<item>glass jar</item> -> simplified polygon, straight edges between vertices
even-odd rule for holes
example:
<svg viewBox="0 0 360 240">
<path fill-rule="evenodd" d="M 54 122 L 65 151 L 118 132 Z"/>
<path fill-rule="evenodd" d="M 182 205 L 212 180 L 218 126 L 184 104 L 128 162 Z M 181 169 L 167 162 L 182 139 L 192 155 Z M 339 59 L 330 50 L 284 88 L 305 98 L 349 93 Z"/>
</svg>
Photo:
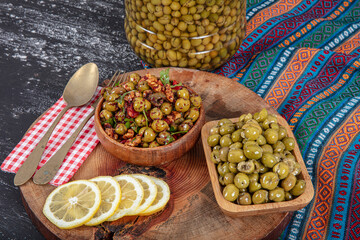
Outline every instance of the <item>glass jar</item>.
<svg viewBox="0 0 360 240">
<path fill-rule="evenodd" d="M 127 39 L 137 55 L 146 63 L 153 67 L 167 67 L 165 66 L 193 68 L 203 70 L 212 70 L 219 67 L 235 54 L 245 36 L 246 26 L 246 0 L 125 0 L 126 15 L 125 24 L 125 28 Z"/>
</svg>

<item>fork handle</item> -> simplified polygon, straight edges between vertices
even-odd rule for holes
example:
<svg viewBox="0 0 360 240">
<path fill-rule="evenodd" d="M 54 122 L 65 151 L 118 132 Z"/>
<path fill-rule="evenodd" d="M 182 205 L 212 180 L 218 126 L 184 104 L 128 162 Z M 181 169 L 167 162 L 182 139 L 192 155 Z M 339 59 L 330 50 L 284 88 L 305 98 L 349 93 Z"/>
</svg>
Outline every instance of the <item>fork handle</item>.
<svg viewBox="0 0 360 240">
<path fill-rule="evenodd" d="M 45 184 L 51 181 L 58 171 L 64 160 L 69 150 L 79 134 L 87 122 L 94 114 L 95 110 L 93 109 L 90 113 L 82 122 L 72 135 L 70 137 L 53 156 L 36 172 L 33 178 L 33 182 L 36 184 Z"/>
<path fill-rule="evenodd" d="M 19 169 L 16 174 L 14 180 L 14 185 L 18 186 L 23 184 L 27 182 L 33 175 L 41 159 L 41 157 L 44 151 L 48 141 L 55 127 L 61 119 L 64 114 L 68 109 L 72 107 L 72 106 L 67 105 L 59 114 L 55 120 L 42 138 Z"/>
</svg>

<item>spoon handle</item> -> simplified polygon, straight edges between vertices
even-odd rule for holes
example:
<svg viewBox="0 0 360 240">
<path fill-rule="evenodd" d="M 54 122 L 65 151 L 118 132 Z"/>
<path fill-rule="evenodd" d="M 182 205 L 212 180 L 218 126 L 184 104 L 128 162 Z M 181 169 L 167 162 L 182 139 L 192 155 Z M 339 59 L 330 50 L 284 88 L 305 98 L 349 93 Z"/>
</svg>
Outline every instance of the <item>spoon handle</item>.
<svg viewBox="0 0 360 240">
<path fill-rule="evenodd" d="M 83 128 L 89 119 L 94 115 L 95 109 L 93 109 L 90 113 L 82 122 L 72 135 L 70 137 L 53 156 L 36 172 L 33 178 L 33 182 L 36 184 L 45 184 L 52 180 L 54 176 L 55 176 L 63 162 L 64 159 L 72 145 Z"/>
<path fill-rule="evenodd" d="M 55 127 L 58 123 L 64 114 L 71 106 L 67 105 L 59 114 L 55 120 L 42 138 L 19 169 L 16 174 L 14 180 L 14 185 L 18 186 L 23 184 L 27 182 L 33 175 L 41 159 L 41 157 L 44 151 L 48 141 Z"/>
</svg>

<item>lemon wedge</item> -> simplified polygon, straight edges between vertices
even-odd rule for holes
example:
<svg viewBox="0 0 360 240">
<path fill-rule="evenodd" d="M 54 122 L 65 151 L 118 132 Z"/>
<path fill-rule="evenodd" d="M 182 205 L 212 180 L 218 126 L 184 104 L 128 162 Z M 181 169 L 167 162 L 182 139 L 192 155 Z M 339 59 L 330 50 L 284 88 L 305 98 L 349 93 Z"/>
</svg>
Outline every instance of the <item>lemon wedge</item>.
<svg viewBox="0 0 360 240">
<path fill-rule="evenodd" d="M 168 202 L 170 198 L 170 190 L 168 184 L 164 181 L 160 179 L 153 177 L 149 176 L 157 186 L 157 194 L 155 199 L 153 203 L 147 209 L 140 213 L 138 214 L 141 215 L 149 215 L 157 212 L 161 210 L 165 207 Z"/>
<path fill-rule="evenodd" d="M 71 229 L 82 225 L 89 221 L 95 214 L 99 208 L 101 201 L 101 193 L 98 187 L 95 183 L 83 180 L 77 180 L 63 185 L 56 188 L 51 192 L 47 198 L 43 208 L 43 213 L 53 224 L 62 229 Z"/>
<path fill-rule="evenodd" d="M 156 198 L 157 194 L 157 186 L 154 182 L 149 176 L 141 174 L 132 174 L 131 176 L 137 179 L 141 184 L 144 190 L 144 197 L 140 205 L 136 210 L 128 212 L 127 215 L 136 215 L 146 210 L 153 203 Z"/>
<path fill-rule="evenodd" d="M 100 206 L 98 210 L 91 220 L 84 225 L 88 226 L 93 226 L 98 225 L 106 220 L 114 214 L 118 207 L 120 203 L 121 197 L 121 191 L 119 183 L 113 178 L 109 176 L 101 176 L 89 180 L 96 183 L 100 190 L 101 194 L 101 202 Z"/>
<path fill-rule="evenodd" d="M 115 180 L 120 184 L 121 192 L 121 200 L 117 210 L 115 212 L 109 219 L 106 220 L 110 221 L 114 221 L 128 214 L 129 212 L 134 211 L 139 207 L 143 199 L 144 195 L 144 191 L 142 186 L 140 182 L 136 179 L 130 175 L 123 174 L 125 175 L 119 175 L 114 177 Z"/>
</svg>

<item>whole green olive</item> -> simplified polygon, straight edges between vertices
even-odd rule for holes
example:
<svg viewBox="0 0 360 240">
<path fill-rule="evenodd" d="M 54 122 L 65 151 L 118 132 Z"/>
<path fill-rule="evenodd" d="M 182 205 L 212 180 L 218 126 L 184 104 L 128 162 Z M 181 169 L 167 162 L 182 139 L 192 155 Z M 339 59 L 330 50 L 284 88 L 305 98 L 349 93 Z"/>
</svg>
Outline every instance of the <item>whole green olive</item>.
<svg viewBox="0 0 360 240">
<path fill-rule="evenodd" d="M 248 175 L 248 176 L 250 180 L 250 182 L 258 182 L 259 180 L 259 173 L 252 173 Z"/>
<path fill-rule="evenodd" d="M 248 145 L 245 149 L 244 147 L 244 155 L 249 159 L 254 159 L 256 160 L 261 158 L 263 153 L 263 151 L 261 147 L 256 144 L 252 145 Z"/>
<path fill-rule="evenodd" d="M 175 107 L 176 111 L 181 112 L 185 112 L 189 110 L 190 106 L 190 100 L 182 98 L 178 98 L 175 103 Z"/>
<path fill-rule="evenodd" d="M 246 175 L 248 174 L 241 173 L 237 173 L 234 178 L 234 183 L 236 187 L 240 189 L 247 188 L 249 185 L 250 181 L 248 176 Z"/>
<path fill-rule="evenodd" d="M 292 193 L 286 192 L 285 193 L 285 200 L 288 201 L 292 200 L 293 198 L 294 197 L 290 194 Z"/>
<path fill-rule="evenodd" d="M 254 172 L 257 173 L 264 173 L 268 171 L 268 168 L 265 166 L 259 161 L 254 161 L 255 168 Z"/>
<path fill-rule="evenodd" d="M 159 120 L 163 118 L 163 112 L 158 108 L 154 108 L 150 110 L 150 118 L 154 120 Z"/>
<path fill-rule="evenodd" d="M 219 142 L 220 144 L 220 146 L 224 147 L 228 147 L 232 144 L 234 143 L 231 141 L 230 135 L 225 135 L 221 137 Z"/>
<path fill-rule="evenodd" d="M 274 189 L 269 191 L 269 200 L 276 202 L 280 202 L 285 200 L 285 192 L 283 188 L 278 187 Z"/>
<path fill-rule="evenodd" d="M 183 121 L 180 125 L 179 123 L 178 130 L 179 131 L 186 132 L 190 130 L 192 128 L 193 124 L 193 122 L 192 121 L 188 119 L 188 120 Z"/>
<path fill-rule="evenodd" d="M 177 94 L 178 98 L 189 99 L 189 91 L 185 88 L 183 88 L 179 90 L 178 89 Z"/>
<path fill-rule="evenodd" d="M 194 107 L 191 107 L 187 113 L 186 114 L 186 118 L 191 120 L 192 122 L 196 122 L 200 115 L 199 109 Z"/>
<path fill-rule="evenodd" d="M 148 147 L 150 148 L 154 148 L 159 146 L 159 144 L 155 141 L 154 141 L 150 143 Z"/>
<path fill-rule="evenodd" d="M 118 95 L 121 95 L 125 93 L 126 92 L 125 88 L 122 87 L 122 86 L 118 86 L 111 89 L 111 94 L 114 93 Z"/>
<path fill-rule="evenodd" d="M 230 149 L 228 150 L 227 161 L 228 161 L 232 163 L 238 163 L 246 160 L 246 158 L 244 154 L 242 149 Z"/>
<path fill-rule="evenodd" d="M 250 196 L 250 194 L 246 192 L 243 192 L 239 194 L 237 201 L 238 204 L 243 205 L 248 205 L 252 204 L 251 194 Z"/>
<path fill-rule="evenodd" d="M 228 165 L 230 172 L 234 173 L 238 173 L 237 168 L 237 167 L 236 163 L 228 163 Z"/>
<path fill-rule="evenodd" d="M 223 190 L 223 195 L 225 199 L 232 202 L 236 200 L 238 198 L 239 194 L 239 189 L 233 184 L 228 184 L 228 186 L 227 184 Z"/>
<path fill-rule="evenodd" d="M 282 126 L 279 126 L 278 135 L 278 140 L 283 140 L 286 136 L 287 138 L 287 133 L 286 129 Z"/>
<path fill-rule="evenodd" d="M 261 161 L 265 167 L 271 168 L 277 163 L 278 163 L 277 159 L 275 157 L 272 153 L 265 152 L 262 156 Z"/>
<path fill-rule="evenodd" d="M 101 111 L 99 115 L 101 119 L 108 120 L 113 117 L 113 116 L 112 112 L 109 111 L 104 109 L 104 110 Z"/>
<path fill-rule="evenodd" d="M 264 136 L 268 144 L 275 144 L 278 140 L 278 131 L 274 129 L 268 128 L 270 129 L 268 129 L 264 132 Z"/>
<path fill-rule="evenodd" d="M 133 106 L 134 110 L 138 112 L 142 112 L 145 108 L 145 102 L 144 98 L 140 97 L 136 97 L 138 98 L 135 98 L 133 102 Z"/>
<path fill-rule="evenodd" d="M 262 188 L 260 183 L 256 181 L 250 181 L 248 188 L 250 193 L 253 193 L 261 189 Z"/>
<path fill-rule="evenodd" d="M 139 82 L 140 78 L 141 78 L 139 74 L 135 73 L 131 73 L 129 76 L 129 81 L 133 82 L 135 85 Z"/>
<path fill-rule="evenodd" d="M 219 144 L 219 143 L 221 136 L 218 134 L 212 134 L 214 135 L 210 135 L 207 140 L 207 142 L 210 147 L 214 147 Z"/>
<path fill-rule="evenodd" d="M 112 93 L 107 96 L 106 100 L 110 102 L 113 102 L 119 98 L 119 95 L 115 93 Z"/>
<path fill-rule="evenodd" d="M 228 124 L 232 124 L 232 121 L 228 119 L 222 119 L 218 121 L 218 126 L 220 126 Z"/>
<path fill-rule="evenodd" d="M 255 204 L 260 204 L 268 202 L 268 191 L 264 190 L 265 189 L 260 189 L 253 193 L 252 198 L 252 202 Z"/>
<path fill-rule="evenodd" d="M 212 127 L 210 130 L 210 135 L 219 134 L 219 127 L 215 126 L 216 127 Z"/>
<path fill-rule="evenodd" d="M 260 132 L 259 128 L 252 126 L 248 126 L 250 127 L 245 128 L 244 132 L 245 134 L 245 138 L 249 140 L 258 140 L 256 139 L 260 136 Z"/>
<path fill-rule="evenodd" d="M 160 108 L 161 112 L 165 115 L 169 115 L 172 111 L 172 107 L 171 103 L 168 102 L 164 102 L 164 104 L 163 102 Z"/>
<path fill-rule="evenodd" d="M 163 120 L 154 120 L 151 125 L 152 129 L 156 132 L 161 132 L 169 128 L 168 124 Z"/>
<path fill-rule="evenodd" d="M 266 145 L 266 140 L 264 136 L 262 135 L 258 135 L 260 136 L 256 139 L 256 143 L 260 146 Z"/>
<path fill-rule="evenodd" d="M 294 149 L 295 145 L 295 140 L 291 137 L 285 137 L 282 141 L 284 144 L 286 150 L 291 151 Z"/>
<path fill-rule="evenodd" d="M 139 114 L 135 119 L 136 120 L 134 120 L 137 126 L 141 127 L 146 126 L 146 119 L 144 115 L 143 114 Z"/>
<path fill-rule="evenodd" d="M 138 91 L 143 92 L 150 89 L 149 85 L 148 85 L 147 81 L 140 81 L 139 83 L 138 81 L 137 87 L 136 87 Z"/>
<path fill-rule="evenodd" d="M 195 107 L 200 108 L 201 106 L 202 100 L 200 96 L 191 96 L 190 99 L 191 104 Z"/>
<path fill-rule="evenodd" d="M 127 132 L 127 128 L 126 127 L 123 123 L 118 123 L 120 124 L 117 124 L 115 128 L 115 132 L 120 135 L 122 135 L 126 133 Z"/>
<path fill-rule="evenodd" d="M 150 143 L 154 141 L 156 136 L 156 135 L 153 129 L 148 127 L 147 127 L 144 132 L 143 135 L 142 141 L 145 142 Z"/>
<path fill-rule="evenodd" d="M 148 111 L 151 109 L 151 105 L 150 100 L 149 102 L 146 98 L 145 100 L 145 110 Z"/>
<path fill-rule="evenodd" d="M 289 168 L 287 164 L 283 162 L 280 162 L 276 164 L 273 168 L 273 171 L 275 174 L 276 172 L 279 177 L 279 179 L 283 179 L 287 177 L 288 176 L 290 172 L 289 173 Z"/>
<path fill-rule="evenodd" d="M 274 189 L 278 186 L 279 180 L 279 178 L 277 174 L 273 172 L 266 172 L 260 176 L 260 181 L 262 188 L 269 190 L 273 190 Z"/>
<path fill-rule="evenodd" d="M 160 145 L 166 145 L 170 143 L 175 140 L 169 132 L 165 131 L 161 132 L 160 132 L 157 137 L 156 140 L 159 144 Z"/>
<path fill-rule="evenodd" d="M 127 82 L 122 86 L 128 91 L 131 91 L 135 89 L 135 85 L 134 82 L 129 81 Z"/>
<path fill-rule="evenodd" d="M 300 196 L 303 192 L 304 194 L 304 192 L 306 188 L 306 184 L 305 180 L 300 179 L 299 181 L 298 179 L 295 185 L 290 191 L 291 195 L 294 196 Z"/>
<path fill-rule="evenodd" d="M 277 141 L 273 146 L 273 151 L 276 153 L 280 153 L 284 152 L 285 148 L 285 146 L 283 142 L 279 141 Z"/>
<path fill-rule="evenodd" d="M 115 113 L 115 117 L 114 115 L 116 121 L 118 122 L 122 122 L 125 118 L 125 113 L 123 111 L 119 111 Z"/>
<path fill-rule="evenodd" d="M 271 145 L 267 144 L 261 146 L 263 150 L 263 153 L 268 152 L 269 153 L 273 153 L 273 149 Z"/>
<path fill-rule="evenodd" d="M 224 177 L 223 175 L 223 180 L 225 185 L 232 184 L 234 183 L 234 180 L 235 174 L 231 172 L 227 172 L 229 173 L 225 173 Z"/>
<path fill-rule="evenodd" d="M 220 125 L 219 133 L 220 131 L 220 135 L 232 134 L 235 130 L 235 125 L 233 124 L 226 124 L 221 126 Z"/>
<path fill-rule="evenodd" d="M 228 147 L 221 147 L 219 151 L 219 156 L 220 160 L 225 162 L 228 161 L 228 153 L 230 148 Z"/>
<path fill-rule="evenodd" d="M 238 142 L 235 142 L 228 147 L 231 149 L 242 149 L 242 143 Z"/>
<path fill-rule="evenodd" d="M 297 179 L 295 175 L 291 174 L 289 174 L 286 178 L 281 181 L 281 186 L 284 190 L 288 192 L 289 191 L 295 186 Z"/>
<path fill-rule="evenodd" d="M 109 102 L 108 101 L 104 102 L 104 104 L 103 108 L 104 108 L 109 111 L 111 112 L 115 112 L 118 111 L 119 108 L 117 103 L 115 102 Z"/>
<path fill-rule="evenodd" d="M 244 131 L 240 129 L 235 130 L 237 131 L 232 132 L 231 137 L 232 141 L 235 142 L 240 142 L 242 140 L 241 133 Z"/>
</svg>

